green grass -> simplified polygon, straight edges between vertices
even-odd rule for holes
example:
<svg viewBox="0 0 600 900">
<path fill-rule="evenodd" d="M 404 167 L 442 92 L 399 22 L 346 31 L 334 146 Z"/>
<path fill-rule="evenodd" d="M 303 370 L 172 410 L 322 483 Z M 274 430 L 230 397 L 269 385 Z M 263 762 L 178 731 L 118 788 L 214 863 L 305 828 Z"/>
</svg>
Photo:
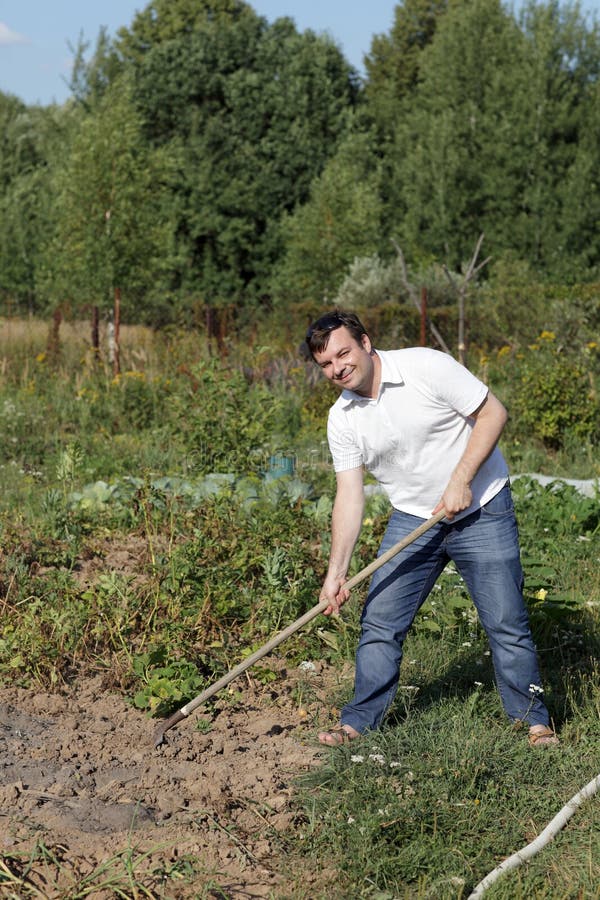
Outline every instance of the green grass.
<svg viewBox="0 0 600 900">
<path fill-rule="evenodd" d="M 504 720 L 481 637 L 465 649 L 460 631 L 448 630 L 436 638 L 416 632 L 407 643 L 398 698 L 384 729 L 344 748 L 328 751 L 325 765 L 302 784 L 305 827 L 295 852 L 338 871 L 337 890 L 341 896 L 391 898 L 402 897 L 463 898 L 502 860 L 531 841 L 579 789 L 599 773 L 600 673 L 594 663 L 600 649 L 597 627 L 568 668 L 550 682 L 547 700 L 562 736 L 562 747 L 533 751 L 527 746 L 526 729 L 517 732 Z M 598 801 L 593 799 L 580 809 L 562 834 L 530 864 L 505 876 L 486 896 L 493 897 L 597 897 L 600 880 L 600 841 Z M 543 655 L 545 674 L 560 667 L 563 647 Z"/>
</svg>

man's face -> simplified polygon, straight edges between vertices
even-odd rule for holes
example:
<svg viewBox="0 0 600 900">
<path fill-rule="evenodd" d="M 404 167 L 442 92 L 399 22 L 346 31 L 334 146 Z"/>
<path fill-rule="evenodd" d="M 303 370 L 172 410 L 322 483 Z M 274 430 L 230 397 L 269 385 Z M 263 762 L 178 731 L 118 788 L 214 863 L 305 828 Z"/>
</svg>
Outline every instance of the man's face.
<svg viewBox="0 0 600 900">
<path fill-rule="evenodd" d="M 314 358 L 326 377 L 340 390 L 348 389 L 365 396 L 370 396 L 372 391 L 374 375 L 374 365 L 371 353 L 372 348 L 371 343 L 367 335 L 363 334 L 360 343 L 353 337 L 344 325 L 331 332 L 328 343 L 325 349 L 314 354 Z"/>
</svg>

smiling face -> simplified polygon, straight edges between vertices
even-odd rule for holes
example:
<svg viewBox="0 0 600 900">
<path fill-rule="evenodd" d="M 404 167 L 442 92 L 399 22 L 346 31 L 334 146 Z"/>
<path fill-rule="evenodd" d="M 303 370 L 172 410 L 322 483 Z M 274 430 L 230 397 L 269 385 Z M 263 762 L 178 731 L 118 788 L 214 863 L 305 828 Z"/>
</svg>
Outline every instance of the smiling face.
<svg viewBox="0 0 600 900">
<path fill-rule="evenodd" d="M 359 343 L 344 325 L 331 332 L 327 345 L 323 350 L 314 352 L 314 358 L 328 380 L 340 390 L 348 389 L 363 396 L 376 397 L 379 389 L 379 360 L 374 352 L 369 337 L 364 333 Z"/>
</svg>

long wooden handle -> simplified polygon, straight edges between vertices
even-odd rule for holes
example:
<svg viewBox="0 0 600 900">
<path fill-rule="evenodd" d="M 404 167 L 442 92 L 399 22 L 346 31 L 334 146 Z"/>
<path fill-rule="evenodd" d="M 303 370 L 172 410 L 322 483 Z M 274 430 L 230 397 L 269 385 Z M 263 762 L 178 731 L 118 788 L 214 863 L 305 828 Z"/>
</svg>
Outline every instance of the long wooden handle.
<svg viewBox="0 0 600 900">
<path fill-rule="evenodd" d="M 179 720 L 187 716 L 200 705 L 215 694 L 266 655 L 307 624 L 329 606 L 329 601 L 323 600 L 313 607 L 297 620 L 279 632 L 266 643 L 179 710 Z M 426 521 L 343 584 L 344 589 L 351 589 L 363 581 L 392 558 L 443 519 L 446 511 L 442 510 Z"/>
</svg>

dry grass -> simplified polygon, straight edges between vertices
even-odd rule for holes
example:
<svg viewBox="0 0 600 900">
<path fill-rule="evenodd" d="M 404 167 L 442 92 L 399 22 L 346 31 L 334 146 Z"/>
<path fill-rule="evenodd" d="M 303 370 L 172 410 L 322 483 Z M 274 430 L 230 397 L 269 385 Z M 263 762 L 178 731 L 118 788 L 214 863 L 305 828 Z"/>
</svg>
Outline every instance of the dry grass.
<svg viewBox="0 0 600 900">
<path fill-rule="evenodd" d="M 23 349 L 33 353 L 43 352 L 47 350 L 52 328 L 52 321 L 31 317 L 1 317 L 0 322 L 0 356 L 12 356 L 16 350 Z M 63 320 L 60 325 L 60 343 L 66 348 L 89 349 L 92 340 L 91 323 L 84 320 Z M 150 328 L 140 325 L 121 325 L 121 341 L 124 348 L 139 347 L 150 348 L 154 342 L 154 332 Z M 102 322 L 99 328 L 101 348 L 107 346 L 107 322 Z"/>
<path fill-rule="evenodd" d="M 44 362 L 51 363 L 55 371 L 69 373 L 88 370 L 99 365 L 109 374 L 112 370 L 109 351 L 108 323 L 104 321 L 99 325 L 99 337 L 100 356 L 98 360 L 92 348 L 92 323 L 84 320 L 63 320 L 56 334 L 53 322 L 33 317 L 24 318 L 2 317 L 0 321 L 0 382 L 26 385 L 35 367 Z M 122 325 L 120 331 L 121 371 L 148 371 L 162 366 L 164 361 L 165 340 L 148 327 L 140 325 Z"/>
</svg>

